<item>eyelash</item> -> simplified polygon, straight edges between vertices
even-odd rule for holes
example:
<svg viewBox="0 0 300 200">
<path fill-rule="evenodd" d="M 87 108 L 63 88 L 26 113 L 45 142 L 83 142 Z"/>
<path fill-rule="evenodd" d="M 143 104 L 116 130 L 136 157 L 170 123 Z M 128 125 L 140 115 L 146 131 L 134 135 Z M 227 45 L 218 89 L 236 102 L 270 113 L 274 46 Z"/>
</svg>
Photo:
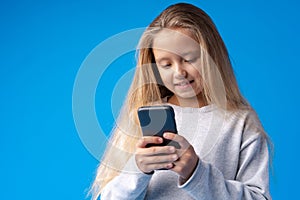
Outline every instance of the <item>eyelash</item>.
<svg viewBox="0 0 300 200">
<path fill-rule="evenodd" d="M 160 67 L 165 68 L 171 67 L 171 64 L 169 63 L 170 64 L 160 65 Z"/>
<path fill-rule="evenodd" d="M 197 59 L 198 58 L 194 58 L 192 59 L 188 59 L 182 60 L 186 63 L 192 63 L 196 61 Z M 164 65 L 158 65 L 163 68 L 167 68 L 171 67 L 171 65 L 173 64 L 169 63 Z"/>
<path fill-rule="evenodd" d="M 196 61 L 196 58 L 194 58 L 192 59 L 183 60 L 185 61 L 183 62 L 192 63 Z"/>
</svg>

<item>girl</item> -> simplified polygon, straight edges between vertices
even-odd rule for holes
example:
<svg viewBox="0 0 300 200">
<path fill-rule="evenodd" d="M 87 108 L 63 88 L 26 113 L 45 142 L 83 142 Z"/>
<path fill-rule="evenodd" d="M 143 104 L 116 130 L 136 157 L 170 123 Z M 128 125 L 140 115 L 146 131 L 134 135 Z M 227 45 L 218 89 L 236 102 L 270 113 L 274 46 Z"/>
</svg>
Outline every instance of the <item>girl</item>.
<svg viewBox="0 0 300 200">
<path fill-rule="evenodd" d="M 138 55 L 138 63 L 135 75 L 125 103 L 104 156 L 98 170 L 97 175 L 92 187 L 93 200 L 101 195 L 101 199 L 194 199 L 250 199 L 271 199 L 269 192 L 269 164 L 268 139 L 254 111 L 240 93 L 233 72 L 226 47 L 210 17 L 202 10 L 190 4 L 180 3 L 171 6 L 164 10 L 147 28 L 140 40 Z M 167 104 L 173 107 L 179 135 L 166 132 L 163 137 L 179 143 L 180 149 L 170 146 L 154 146 L 145 148 L 147 144 L 158 144 L 163 142 L 161 137 L 142 137 L 141 131 L 137 117 L 137 109 L 142 105 Z M 164 168 L 168 170 L 158 170 Z"/>
</svg>

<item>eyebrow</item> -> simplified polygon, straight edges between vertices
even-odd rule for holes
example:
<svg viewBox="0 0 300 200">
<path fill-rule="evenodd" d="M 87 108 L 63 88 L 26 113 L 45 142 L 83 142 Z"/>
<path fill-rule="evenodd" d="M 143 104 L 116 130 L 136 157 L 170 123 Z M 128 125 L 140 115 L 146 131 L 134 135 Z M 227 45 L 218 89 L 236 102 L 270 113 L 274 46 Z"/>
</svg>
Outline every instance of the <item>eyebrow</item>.
<svg viewBox="0 0 300 200">
<path fill-rule="evenodd" d="M 191 52 L 187 52 L 180 55 L 178 54 L 176 54 L 177 56 L 184 57 L 188 55 L 199 55 L 200 57 L 200 52 L 198 51 L 189 51 Z M 169 58 L 167 57 L 160 57 L 162 58 L 158 58 L 156 59 L 155 57 L 155 61 L 157 62 L 161 62 L 165 60 L 169 60 Z"/>
<path fill-rule="evenodd" d="M 170 60 L 168 59 L 170 58 L 164 57 L 160 58 L 154 60 L 157 62 L 161 62 L 166 60 Z"/>
<path fill-rule="evenodd" d="M 200 51 L 189 51 L 191 52 L 187 52 L 180 55 L 183 57 L 189 55 L 195 55 L 199 54 L 200 56 Z"/>
</svg>

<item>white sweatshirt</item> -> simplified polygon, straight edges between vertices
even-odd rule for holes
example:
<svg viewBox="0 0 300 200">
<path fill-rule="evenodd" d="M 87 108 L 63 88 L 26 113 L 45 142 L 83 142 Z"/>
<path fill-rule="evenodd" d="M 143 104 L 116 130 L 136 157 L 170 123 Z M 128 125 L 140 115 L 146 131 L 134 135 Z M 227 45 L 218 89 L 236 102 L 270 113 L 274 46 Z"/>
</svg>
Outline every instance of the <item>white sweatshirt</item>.
<svg viewBox="0 0 300 200">
<path fill-rule="evenodd" d="M 194 148 L 199 158 L 199 162 L 192 176 L 183 185 L 179 185 L 177 174 L 169 170 L 158 170 L 152 175 L 148 175 L 141 172 L 137 167 L 133 156 L 129 161 L 120 175 L 116 177 L 106 185 L 101 195 L 101 200 L 119 200 L 148 199 L 159 200 L 174 199 L 187 200 L 191 199 L 216 200 L 246 200 L 271 199 L 269 192 L 269 155 L 267 141 L 260 123 L 254 111 L 224 112 L 212 105 L 199 108 L 190 108 L 175 106 L 170 104 L 174 109 L 178 133 L 186 138 Z"/>
</svg>

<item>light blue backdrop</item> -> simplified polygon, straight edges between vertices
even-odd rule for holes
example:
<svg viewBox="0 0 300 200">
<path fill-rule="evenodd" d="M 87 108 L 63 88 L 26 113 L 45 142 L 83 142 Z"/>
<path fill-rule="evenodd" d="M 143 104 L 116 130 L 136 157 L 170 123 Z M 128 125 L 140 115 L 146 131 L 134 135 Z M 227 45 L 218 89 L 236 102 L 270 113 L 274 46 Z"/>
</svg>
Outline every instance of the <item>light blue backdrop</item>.
<svg viewBox="0 0 300 200">
<path fill-rule="evenodd" d="M 117 1 L 113 0 L 107 1 L 13 1 L 0 2 L 0 89 L 1 93 L 0 116 L 0 199 L 73 199 L 84 199 L 88 188 L 93 179 L 98 161 L 90 154 L 81 141 L 74 124 L 72 109 L 72 95 L 75 78 L 82 63 L 92 50 L 101 42 L 114 35 L 127 30 L 146 26 L 167 6 L 178 1 L 167 0 L 163 1 Z M 271 137 L 275 146 L 275 151 L 271 181 L 271 191 L 274 199 L 297 199 L 299 195 L 298 187 L 300 178 L 299 171 L 299 103 L 299 37 L 300 33 L 299 22 L 299 3 L 295 0 L 240 1 L 236 0 L 211 0 L 207 1 L 188 1 L 204 9 L 214 20 L 229 50 L 239 84 L 243 93 L 257 111 L 264 126 Z M 103 130 L 107 135 L 113 124 L 113 111 L 116 113 L 122 101 L 115 101 L 111 109 L 112 92 L 118 79 L 134 65 L 134 53 L 131 52 L 114 61 L 101 79 L 97 89 L 95 107 Z M 114 99 L 122 99 L 130 79 L 127 78 L 118 93 L 113 95 Z"/>
</svg>

